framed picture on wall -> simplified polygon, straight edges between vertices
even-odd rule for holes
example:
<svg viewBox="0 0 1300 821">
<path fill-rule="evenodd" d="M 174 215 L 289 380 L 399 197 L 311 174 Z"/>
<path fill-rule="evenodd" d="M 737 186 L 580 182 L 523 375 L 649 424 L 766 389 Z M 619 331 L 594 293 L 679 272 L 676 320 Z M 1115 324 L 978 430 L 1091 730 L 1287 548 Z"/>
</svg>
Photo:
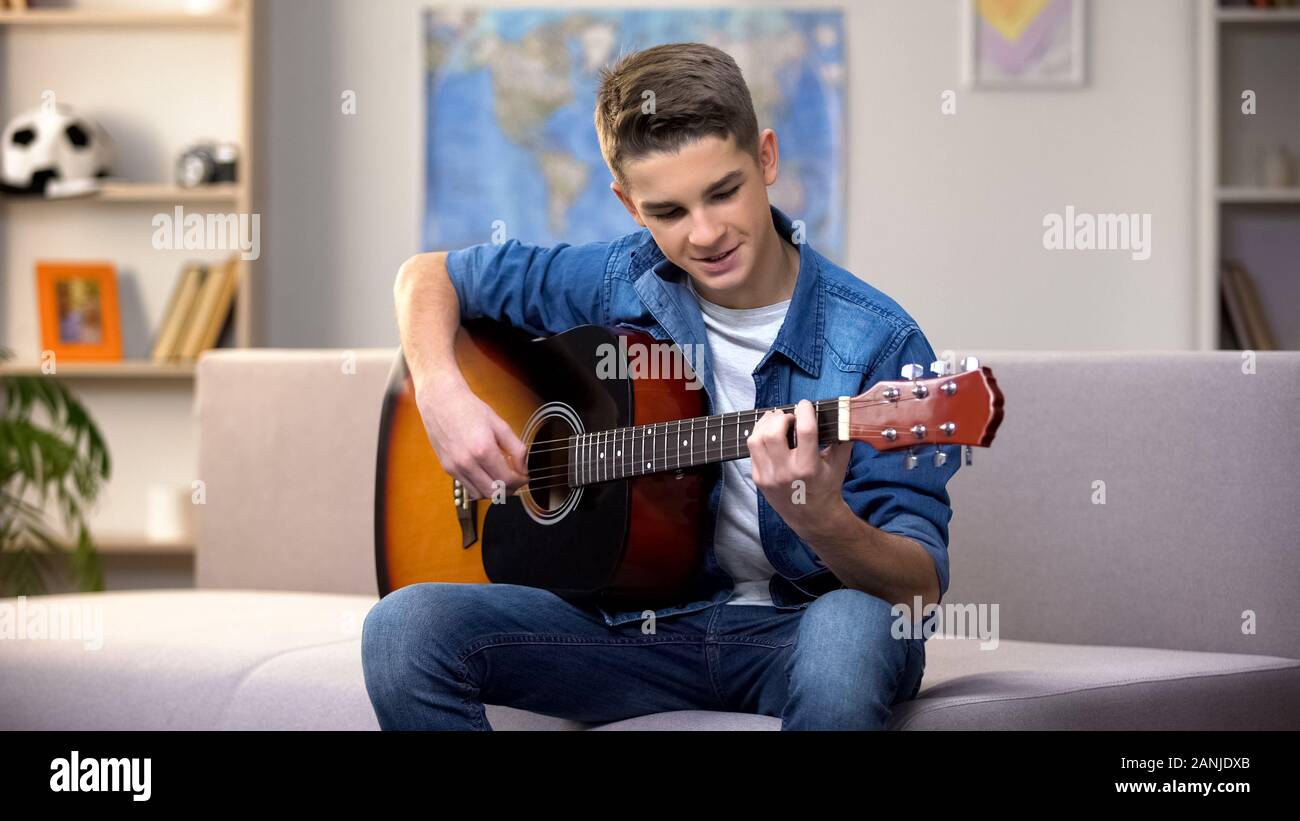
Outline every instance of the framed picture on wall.
<svg viewBox="0 0 1300 821">
<path fill-rule="evenodd" d="M 120 361 L 122 357 L 121 331 L 115 267 L 110 263 L 54 262 L 38 262 L 36 268 L 42 344 L 43 351 L 52 351 L 58 359 L 66 361 Z"/>
<path fill-rule="evenodd" d="M 991 88 L 1018 89 L 1083 87 L 1085 80 L 1086 45 L 1086 0 L 964 0 L 963 5 L 963 81 L 968 88 Z"/>
</svg>

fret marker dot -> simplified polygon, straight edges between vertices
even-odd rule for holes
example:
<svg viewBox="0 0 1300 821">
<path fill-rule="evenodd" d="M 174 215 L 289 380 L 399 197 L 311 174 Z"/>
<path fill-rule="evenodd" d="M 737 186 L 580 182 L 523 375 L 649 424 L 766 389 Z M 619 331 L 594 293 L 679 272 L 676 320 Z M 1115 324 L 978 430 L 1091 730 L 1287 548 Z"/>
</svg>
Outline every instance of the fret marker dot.
<svg viewBox="0 0 1300 821">
<path fill-rule="evenodd" d="M 711 436 L 711 441 L 716 441 L 716 436 Z"/>
<path fill-rule="evenodd" d="M 749 431 L 747 428 L 743 433 L 743 435 L 749 436 Z"/>
<path fill-rule="evenodd" d="M 646 462 L 646 468 L 650 468 L 651 467 L 651 463 L 650 462 Z"/>
<path fill-rule="evenodd" d="M 686 446 L 687 444 L 687 440 L 683 440 L 682 442 L 682 446 Z"/>
<path fill-rule="evenodd" d="M 603 459 L 604 457 L 604 453 L 602 452 L 600 452 L 599 456 Z"/>
<path fill-rule="evenodd" d="M 615 452 L 617 457 L 621 457 L 621 450 Z"/>
</svg>

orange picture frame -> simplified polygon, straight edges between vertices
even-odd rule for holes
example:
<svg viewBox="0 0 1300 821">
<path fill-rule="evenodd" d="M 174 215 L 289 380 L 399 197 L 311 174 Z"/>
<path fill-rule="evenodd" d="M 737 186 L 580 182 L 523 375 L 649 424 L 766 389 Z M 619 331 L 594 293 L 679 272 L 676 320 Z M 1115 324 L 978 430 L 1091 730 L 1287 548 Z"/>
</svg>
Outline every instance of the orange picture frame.
<svg viewBox="0 0 1300 821">
<path fill-rule="evenodd" d="M 37 291 L 39 303 L 42 351 L 51 351 L 63 361 L 122 361 L 122 347 L 116 269 L 110 262 L 38 262 L 36 266 Z"/>
</svg>

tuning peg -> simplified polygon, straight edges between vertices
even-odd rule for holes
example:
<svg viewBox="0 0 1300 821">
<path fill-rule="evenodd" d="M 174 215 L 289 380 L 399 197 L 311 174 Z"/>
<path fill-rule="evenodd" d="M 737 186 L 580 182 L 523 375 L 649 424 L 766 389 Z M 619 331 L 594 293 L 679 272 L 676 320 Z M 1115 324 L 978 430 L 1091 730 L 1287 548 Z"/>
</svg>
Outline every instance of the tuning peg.
<svg viewBox="0 0 1300 821">
<path fill-rule="evenodd" d="M 964 447 L 965 460 L 965 465 L 970 466 L 973 464 L 973 450 L 971 446 L 967 445 L 962 447 Z"/>
<path fill-rule="evenodd" d="M 933 456 L 933 466 L 938 467 L 943 466 L 947 460 L 947 453 L 943 451 L 941 447 L 937 446 Z"/>
<path fill-rule="evenodd" d="M 905 460 L 905 468 L 911 470 L 917 467 L 918 462 L 918 458 L 915 454 L 913 448 L 909 448 Z"/>
<path fill-rule="evenodd" d="M 954 372 L 954 367 L 952 362 L 945 359 L 933 361 L 930 367 L 931 372 L 938 376 L 952 375 Z"/>
<path fill-rule="evenodd" d="M 920 364 L 912 363 L 903 366 L 901 370 L 901 376 L 906 379 L 911 380 L 915 380 L 924 375 L 924 369 Z"/>
<path fill-rule="evenodd" d="M 974 356 L 967 356 L 962 359 L 962 368 L 964 372 L 979 370 L 981 366 L 978 358 Z"/>
</svg>

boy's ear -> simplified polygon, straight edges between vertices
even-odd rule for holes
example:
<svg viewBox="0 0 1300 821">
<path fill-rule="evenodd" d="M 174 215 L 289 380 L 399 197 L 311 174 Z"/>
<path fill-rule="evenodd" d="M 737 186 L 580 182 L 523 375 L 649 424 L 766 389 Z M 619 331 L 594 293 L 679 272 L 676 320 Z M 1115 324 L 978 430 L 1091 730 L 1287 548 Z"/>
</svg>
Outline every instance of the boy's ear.
<svg viewBox="0 0 1300 821">
<path fill-rule="evenodd" d="M 779 167 L 779 144 L 774 129 L 768 128 L 762 131 L 759 137 L 758 148 L 758 164 L 766 186 L 770 186 L 774 184 L 778 175 Z"/>
<path fill-rule="evenodd" d="M 642 227 L 647 227 L 639 215 L 638 211 L 620 184 L 616 181 L 611 181 L 610 186 L 611 190 L 623 205 L 636 223 Z"/>
</svg>

